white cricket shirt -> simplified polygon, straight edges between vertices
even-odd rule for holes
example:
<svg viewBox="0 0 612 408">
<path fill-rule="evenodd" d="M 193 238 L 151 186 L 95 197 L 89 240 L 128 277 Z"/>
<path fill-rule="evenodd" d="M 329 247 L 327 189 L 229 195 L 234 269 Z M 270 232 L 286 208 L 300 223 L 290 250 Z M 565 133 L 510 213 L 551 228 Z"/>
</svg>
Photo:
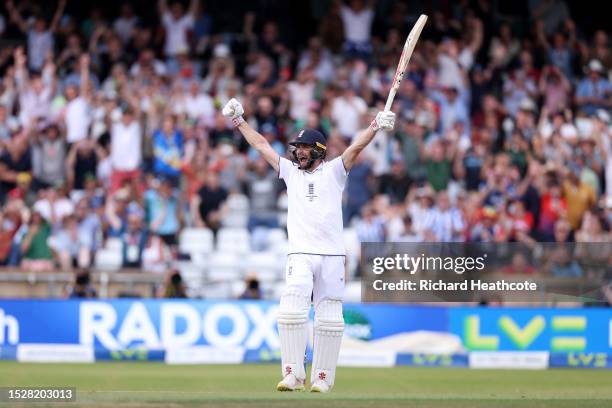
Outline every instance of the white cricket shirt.
<svg viewBox="0 0 612 408">
<path fill-rule="evenodd" d="M 323 162 L 312 172 L 300 170 L 296 164 L 284 158 L 280 158 L 279 165 L 279 178 L 283 179 L 287 187 L 288 205 L 288 214 L 287 223 L 289 246 L 289 254 L 298 253 L 325 255 L 345 255 L 345 249 L 343 239 L 342 197 L 348 174 L 344 167 L 341 156 L 328 162 Z"/>
</svg>

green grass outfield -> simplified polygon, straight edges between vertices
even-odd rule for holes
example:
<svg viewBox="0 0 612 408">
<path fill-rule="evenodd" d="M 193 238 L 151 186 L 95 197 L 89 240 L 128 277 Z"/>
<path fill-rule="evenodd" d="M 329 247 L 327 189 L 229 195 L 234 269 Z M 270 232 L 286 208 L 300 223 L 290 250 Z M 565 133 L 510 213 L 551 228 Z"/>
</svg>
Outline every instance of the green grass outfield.
<svg viewBox="0 0 612 408">
<path fill-rule="evenodd" d="M 455 407 L 477 408 L 482 407 L 590 407 L 612 407 L 612 370 L 586 370 L 554 369 L 539 371 L 513 370 L 482 370 L 451 368 L 420 368 L 408 367 L 386 368 L 339 368 L 337 376 L 337 384 L 332 393 L 326 395 L 306 393 L 278 393 L 274 390 L 279 377 L 278 365 L 212 365 L 180 366 L 158 363 L 114 362 L 90 364 L 37 364 L 0 361 L 0 387 L 72 386 L 77 388 L 77 403 L 26 403 L 19 405 L 0 402 L 0 406 L 48 407 L 148 407 L 308 407 L 371 407 L 382 408 L 403 406 L 428 408 Z"/>
</svg>

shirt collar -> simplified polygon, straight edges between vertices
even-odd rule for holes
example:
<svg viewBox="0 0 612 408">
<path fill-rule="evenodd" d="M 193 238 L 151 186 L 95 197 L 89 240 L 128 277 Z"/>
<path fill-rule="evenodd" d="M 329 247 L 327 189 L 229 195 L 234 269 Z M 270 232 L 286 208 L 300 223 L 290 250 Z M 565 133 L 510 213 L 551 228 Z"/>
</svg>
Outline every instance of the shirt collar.
<svg viewBox="0 0 612 408">
<path fill-rule="evenodd" d="M 303 171 L 309 174 L 313 174 L 318 171 L 322 169 L 327 162 L 324 159 L 315 169 L 311 171 L 305 170 Z"/>
</svg>

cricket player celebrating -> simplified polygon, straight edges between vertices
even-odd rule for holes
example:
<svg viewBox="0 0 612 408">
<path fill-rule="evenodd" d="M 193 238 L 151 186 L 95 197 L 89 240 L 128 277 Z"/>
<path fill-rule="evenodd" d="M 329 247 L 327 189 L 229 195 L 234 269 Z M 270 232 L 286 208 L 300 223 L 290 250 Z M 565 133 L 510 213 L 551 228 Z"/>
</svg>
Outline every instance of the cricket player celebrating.
<svg viewBox="0 0 612 408">
<path fill-rule="evenodd" d="M 291 142 L 293 161 L 280 157 L 261 134 L 250 127 L 242 117 L 244 109 L 236 99 L 231 99 L 222 110 L 223 115 L 230 118 L 251 146 L 257 150 L 286 183 L 288 198 L 288 215 L 287 224 L 289 244 L 289 251 L 285 274 L 286 286 L 281 297 L 278 315 L 278 325 L 281 347 L 282 372 L 283 378 L 278 384 L 277 391 L 304 391 L 305 377 L 304 357 L 307 344 L 307 325 L 312 298 L 315 311 L 313 360 L 311 374 L 311 392 L 327 392 L 333 387 L 336 367 L 344 328 L 342 305 L 345 282 L 345 250 L 343 240 L 342 195 L 348 174 L 358 155 L 372 141 L 378 129 L 389 130 L 394 128 L 395 114 L 389 111 L 380 111 L 368 128 L 359 134 L 341 156 L 326 162 L 326 137 L 315 129 L 302 129 L 295 140 Z"/>
</svg>

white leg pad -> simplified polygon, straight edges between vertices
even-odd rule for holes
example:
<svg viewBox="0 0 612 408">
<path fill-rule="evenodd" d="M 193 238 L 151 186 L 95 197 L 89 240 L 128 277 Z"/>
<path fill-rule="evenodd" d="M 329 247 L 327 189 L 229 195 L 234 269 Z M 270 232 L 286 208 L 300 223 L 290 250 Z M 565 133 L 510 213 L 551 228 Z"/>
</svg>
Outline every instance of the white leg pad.
<svg viewBox="0 0 612 408">
<path fill-rule="evenodd" d="M 310 307 L 310 298 L 296 292 L 288 291 L 281 296 L 277 319 L 281 349 L 282 371 L 282 376 L 284 377 L 289 374 L 294 374 L 298 380 L 305 380 L 305 374 L 304 361 L 308 335 L 307 329 L 308 315 Z"/>
<path fill-rule="evenodd" d="M 313 358 L 313 362 L 311 374 L 311 383 L 317 380 L 322 380 L 326 382 L 330 388 L 334 385 L 335 374 L 344 328 L 344 323 L 342 311 L 342 302 L 339 300 L 323 299 L 317 306 L 315 312 L 314 345 Z"/>
</svg>

